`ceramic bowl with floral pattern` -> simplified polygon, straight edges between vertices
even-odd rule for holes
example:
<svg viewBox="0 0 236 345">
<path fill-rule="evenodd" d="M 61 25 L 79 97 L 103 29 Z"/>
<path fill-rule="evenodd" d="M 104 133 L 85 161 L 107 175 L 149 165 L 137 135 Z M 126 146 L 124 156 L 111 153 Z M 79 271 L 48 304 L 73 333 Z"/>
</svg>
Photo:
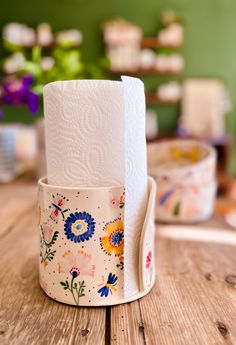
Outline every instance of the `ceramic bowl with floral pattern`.
<svg viewBox="0 0 236 345">
<path fill-rule="evenodd" d="M 208 145 L 196 140 L 170 140 L 154 144 L 149 145 L 148 150 L 148 157 L 149 173 L 153 176 L 157 183 L 156 214 L 156 219 L 159 221 L 175 223 L 193 222 L 205 220 L 211 216 L 213 211 L 216 192 L 217 187 L 215 179 L 216 171 L 216 153 L 215 149 Z"/>
</svg>

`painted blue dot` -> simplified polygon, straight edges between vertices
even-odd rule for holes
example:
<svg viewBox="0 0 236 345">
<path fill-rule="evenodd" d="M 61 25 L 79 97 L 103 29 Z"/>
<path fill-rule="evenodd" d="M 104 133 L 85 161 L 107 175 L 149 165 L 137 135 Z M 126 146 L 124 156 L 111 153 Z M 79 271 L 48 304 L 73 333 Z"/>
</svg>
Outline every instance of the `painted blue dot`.
<svg viewBox="0 0 236 345">
<path fill-rule="evenodd" d="M 71 273 L 74 279 L 75 278 L 79 275 L 78 274 L 76 271 L 74 271 Z"/>
<path fill-rule="evenodd" d="M 117 233 L 113 234 L 112 239 L 113 245 L 118 245 L 122 242 L 123 238 L 123 232 L 115 232 Z"/>
</svg>

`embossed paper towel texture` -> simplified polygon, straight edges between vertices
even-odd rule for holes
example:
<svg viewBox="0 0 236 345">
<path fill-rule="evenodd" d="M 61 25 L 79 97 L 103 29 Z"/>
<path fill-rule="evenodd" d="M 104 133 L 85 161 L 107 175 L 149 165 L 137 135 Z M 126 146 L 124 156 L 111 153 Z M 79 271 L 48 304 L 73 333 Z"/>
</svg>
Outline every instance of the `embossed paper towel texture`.
<svg viewBox="0 0 236 345">
<path fill-rule="evenodd" d="M 124 255 L 124 274 L 125 298 L 130 297 L 139 291 L 139 281 L 138 266 L 139 246 L 140 236 L 146 212 L 147 201 L 148 197 L 147 192 L 147 165 L 146 148 L 145 125 L 146 111 L 144 89 L 143 83 L 138 78 L 122 77 L 124 88 L 125 142 L 125 187 L 126 195 L 125 218 L 125 229 L 124 236 L 125 240 Z"/>
<path fill-rule="evenodd" d="M 48 182 L 53 185 L 73 187 L 92 187 L 115 186 L 124 185 L 125 180 L 124 153 L 124 126 L 123 101 L 123 87 L 122 82 L 118 82 L 98 80 L 84 80 L 82 81 L 67 81 L 51 83 L 44 87 L 44 109 L 45 119 L 47 171 Z"/>
</svg>

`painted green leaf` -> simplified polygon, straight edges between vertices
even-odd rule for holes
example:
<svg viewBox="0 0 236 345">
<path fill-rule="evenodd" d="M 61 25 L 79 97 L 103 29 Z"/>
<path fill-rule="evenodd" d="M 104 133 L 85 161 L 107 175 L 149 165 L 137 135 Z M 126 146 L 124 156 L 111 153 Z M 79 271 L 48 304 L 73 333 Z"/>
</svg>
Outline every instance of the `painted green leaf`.
<svg viewBox="0 0 236 345">
<path fill-rule="evenodd" d="M 173 212 L 174 215 L 177 216 L 180 214 L 180 209 L 181 205 L 180 201 L 178 201 L 175 206 Z"/>
<path fill-rule="evenodd" d="M 56 241 L 58 237 L 59 233 L 58 231 L 55 231 L 53 235 L 52 239 L 48 246 L 51 247 Z"/>
</svg>

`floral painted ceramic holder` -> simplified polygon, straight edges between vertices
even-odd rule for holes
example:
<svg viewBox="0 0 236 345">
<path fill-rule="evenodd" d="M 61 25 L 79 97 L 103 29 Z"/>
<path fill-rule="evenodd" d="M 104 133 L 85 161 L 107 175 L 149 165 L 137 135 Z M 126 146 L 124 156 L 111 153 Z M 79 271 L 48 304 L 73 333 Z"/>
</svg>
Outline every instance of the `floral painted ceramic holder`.
<svg viewBox="0 0 236 345">
<path fill-rule="evenodd" d="M 40 237 L 40 283 L 42 288 L 48 296 L 56 300 L 67 304 L 85 306 L 104 306 L 124 303 L 140 298 L 149 292 L 155 282 L 154 241 L 155 228 L 154 223 L 154 211 L 156 186 L 154 181 L 150 176 L 148 180 L 149 194 L 148 205 L 140 239 L 139 262 L 139 292 L 130 298 L 125 298 L 124 291 L 124 268 L 125 262 L 124 255 L 129 249 L 124 242 L 124 219 L 125 201 L 124 187 L 88 188 L 84 189 L 53 186 L 48 184 L 46 178 L 39 179 Z"/>
<path fill-rule="evenodd" d="M 215 197 L 217 188 L 217 184 L 215 180 L 216 168 L 216 153 L 214 148 L 199 141 L 195 140 L 172 140 L 159 143 L 157 148 L 156 144 L 151 144 L 148 149 L 149 163 L 149 172 L 155 179 L 158 185 L 158 189 L 156 201 L 156 219 L 161 221 L 174 223 L 178 222 L 183 223 L 202 221 L 210 217 L 213 211 Z"/>
<path fill-rule="evenodd" d="M 215 198 L 216 195 L 217 185 L 214 181 L 212 183 L 204 185 L 195 185 L 187 186 L 179 184 L 174 185 L 174 184 L 163 183 L 159 185 L 156 201 L 156 219 L 163 222 L 174 223 L 188 223 L 202 221 L 206 220 L 212 215 Z"/>
</svg>

